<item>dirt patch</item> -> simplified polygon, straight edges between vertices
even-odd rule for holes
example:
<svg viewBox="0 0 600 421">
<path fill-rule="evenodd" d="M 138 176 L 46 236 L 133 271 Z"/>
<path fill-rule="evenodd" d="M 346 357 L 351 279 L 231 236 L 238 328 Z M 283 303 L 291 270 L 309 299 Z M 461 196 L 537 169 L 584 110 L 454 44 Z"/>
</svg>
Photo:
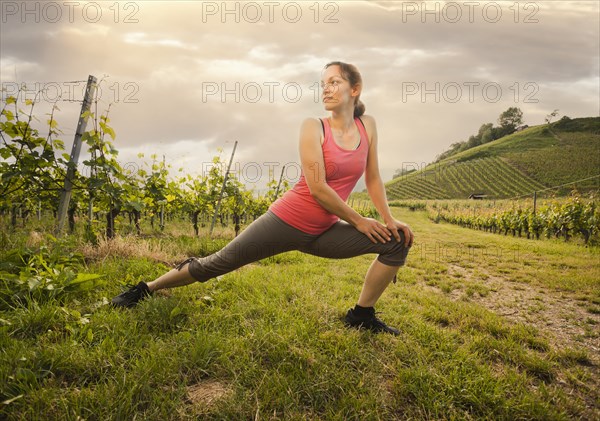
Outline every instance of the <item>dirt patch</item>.
<svg viewBox="0 0 600 421">
<path fill-rule="evenodd" d="M 472 269 L 450 264 L 448 268 L 448 274 L 451 278 L 460 279 L 459 286 L 443 294 L 453 300 L 463 300 L 481 305 L 509 321 L 534 326 L 555 351 L 567 348 L 584 350 L 591 364 L 585 364 L 584 368 L 590 375 L 587 385 L 582 384 L 583 398 L 587 403 L 589 412 L 595 414 L 599 411 L 597 398 L 600 387 L 600 340 L 598 333 L 600 322 L 600 314 L 589 312 L 586 308 L 590 304 L 578 299 L 574 294 L 550 290 L 542 286 L 513 281 L 505 277 L 487 274 L 482 278 L 475 274 Z M 572 392 L 565 379 L 557 378 L 559 384 Z M 441 293 L 442 287 L 427 285 L 425 287 Z"/>
<path fill-rule="evenodd" d="M 214 380 L 206 380 L 187 387 L 187 392 L 186 396 L 188 403 L 204 407 L 209 406 L 229 394 L 231 391 L 227 384 Z"/>
<path fill-rule="evenodd" d="M 493 311 L 497 314 L 511 321 L 532 325 L 542 333 L 553 347 L 562 348 L 566 346 L 574 348 L 585 348 L 589 353 L 595 364 L 600 364 L 600 346 L 596 331 L 600 325 L 600 314 L 589 313 L 586 308 L 588 304 L 584 301 L 578 300 L 571 294 L 553 291 L 543 287 L 520 282 L 515 282 L 500 276 L 489 276 L 485 279 L 477 279 L 471 270 L 457 265 L 449 265 L 448 275 L 457 274 L 463 279 L 466 290 L 474 284 L 483 287 L 483 292 L 477 292 L 481 288 L 473 288 L 476 292 L 468 295 L 463 289 L 456 289 L 448 294 L 452 299 L 465 299 L 479 304 Z"/>
</svg>

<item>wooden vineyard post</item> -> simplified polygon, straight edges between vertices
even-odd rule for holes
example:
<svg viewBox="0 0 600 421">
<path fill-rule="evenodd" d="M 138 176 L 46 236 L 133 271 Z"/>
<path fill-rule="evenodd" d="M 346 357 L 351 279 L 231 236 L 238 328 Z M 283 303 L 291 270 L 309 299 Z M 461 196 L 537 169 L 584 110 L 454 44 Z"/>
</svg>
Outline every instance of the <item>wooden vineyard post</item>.
<svg viewBox="0 0 600 421">
<path fill-rule="evenodd" d="M 226 173 L 225 172 L 222 188 L 219 197 L 212 220 L 209 233 L 209 238 L 212 234 L 216 220 L 218 214 L 220 209 L 221 203 L 229 173 L 230 169 L 238 142 L 235 141 L 233 150 L 230 159 Z"/>
<path fill-rule="evenodd" d="M 284 165 L 281 172 L 278 184 L 277 186 L 274 200 L 276 200 L 278 197 L 280 188 L 284 173 L 285 167 L 285 165 Z"/>
<path fill-rule="evenodd" d="M 87 112 L 89 112 L 97 84 L 97 78 L 91 75 L 88 78 L 86 89 L 72 148 L 65 179 L 65 184 L 61 194 L 58 212 L 58 221 L 57 234 L 60 235 L 63 231 L 71 197 L 73 180 L 78 162 L 81 149 L 81 139 L 87 125 Z"/>
<path fill-rule="evenodd" d="M 88 227 L 90 231 L 91 232 L 93 221 L 93 199 L 94 201 L 93 192 L 91 188 L 89 192 L 88 213 Z M 90 167 L 90 177 L 95 177 L 95 166 Z M 95 162 L 95 151 L 92 151 L 92 161 Z"/>
<path fill-rule="evenodd" d="M 164 231 L 164 226 L 165 228 L 164 221 L 164 203 L 161 203 L 160 211 L 159 216 L 159 227 L 161 231 Z M 165 155 L 163 155 L 163 169 L 166 168 L 165 157 Z"/>
</svg>

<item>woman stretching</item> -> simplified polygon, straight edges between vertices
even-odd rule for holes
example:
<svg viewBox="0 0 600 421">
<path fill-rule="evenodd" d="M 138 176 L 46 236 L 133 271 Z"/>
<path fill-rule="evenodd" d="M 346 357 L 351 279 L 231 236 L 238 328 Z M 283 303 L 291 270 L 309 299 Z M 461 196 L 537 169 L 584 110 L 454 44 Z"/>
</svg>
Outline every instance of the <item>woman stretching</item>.
<svg viewBox="0 0 600 421">
<path fill-rule="evenodd" d="M 317 256 L 340 259 L 371 253 L 379 254 L 367 272 L 357 304 L 347 312 L 344 321 L 347 326 L 368 329 L 375 332 L 399 333 L 397 329 L 388 326 L 375 316 L 374 305 L 405 261 L 414 237 L 408 226 L 392 217 L 378 166 L 377 147 L 377 132 L 374 118 L 364 114 L 365 106 L 359 99 L 362 88 L 362 78 L 354 65 L 336 61 L 326 65 L 322 73 L 322 101 L 330 116 L 322 119 L 307 118 L 301 126 L 299 148 L 302 169 L 300 180 L 280 198 L 271 204 L 268 211 L 253 222 L 239 235 L 218 252 L 206 257 L 187 259 L 176 268 L 148 283 L 142 282 L 111 300 L 114 306 L 130 307 L 159 289 L 183 286 L 196 282 L 204 282 L 255 261 L 284 252 L 297 250 Z M 363 173 L 369 195 L 384 223 L 360 215 L 345 202 Z"/>
</svg>

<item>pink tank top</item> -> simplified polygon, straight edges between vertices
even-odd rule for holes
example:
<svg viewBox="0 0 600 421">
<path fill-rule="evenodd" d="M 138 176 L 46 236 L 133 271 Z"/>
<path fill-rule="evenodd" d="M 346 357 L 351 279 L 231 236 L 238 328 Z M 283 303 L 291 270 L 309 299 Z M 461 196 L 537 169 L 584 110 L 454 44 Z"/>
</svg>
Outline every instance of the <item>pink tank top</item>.
<svg viewBox="0 0 600 421">
<path fill-rule="evenodd" d="M 326 175 L 326 182 L 345 202 L 365 170 L 369 146 L 368 136 L 360 118 L 354 118 L 360 134 L 360 144 L 355 150 L 346 150 L 339 146 L 335 141 L 332 134 L 328 119 L 322 120 L 324 127 L 324 141 L 322 146 Z M 331 213 L 321 206 L 311 195 L 303 173 L 301 172 L 300 180 L 281 197 L 271 204 L 269 209 L 282 220 L 292 226 L 306 233 L 316 235 L 321 234 L 338 221 L 339 217 Z"/>
</svg>

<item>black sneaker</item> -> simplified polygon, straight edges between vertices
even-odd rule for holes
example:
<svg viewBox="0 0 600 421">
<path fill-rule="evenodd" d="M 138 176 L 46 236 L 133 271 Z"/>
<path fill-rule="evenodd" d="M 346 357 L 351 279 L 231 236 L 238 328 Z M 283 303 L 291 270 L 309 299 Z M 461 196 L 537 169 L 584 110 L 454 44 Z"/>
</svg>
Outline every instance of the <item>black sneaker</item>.
<svg viewBox="0 0 600 421">
<path fill-rule="evenodd" d="M 140 301 L 148 296 L 149 296 L 153 293 L 149 289 L 146 283 L 140 281 L 137 285 L 133 286 L 128 290 L 113 298 L 111 302 L 113 306 L 118 307 L 132 307 L 136 305 Z"/>
<path fill-rule="evenodd" d="M 369 308 L 369 314 L 366 316 L 357 316 L 354 309 L 350 309 L 345 316 L 344 321 L 347 326 L 359 329 L 366 329 L 376 333 L 385 332 L 396 336 L 400 334 L 398 329 L 386 325 L 386 324 L 376 317 L 374 308 Z"/>
</svg>

